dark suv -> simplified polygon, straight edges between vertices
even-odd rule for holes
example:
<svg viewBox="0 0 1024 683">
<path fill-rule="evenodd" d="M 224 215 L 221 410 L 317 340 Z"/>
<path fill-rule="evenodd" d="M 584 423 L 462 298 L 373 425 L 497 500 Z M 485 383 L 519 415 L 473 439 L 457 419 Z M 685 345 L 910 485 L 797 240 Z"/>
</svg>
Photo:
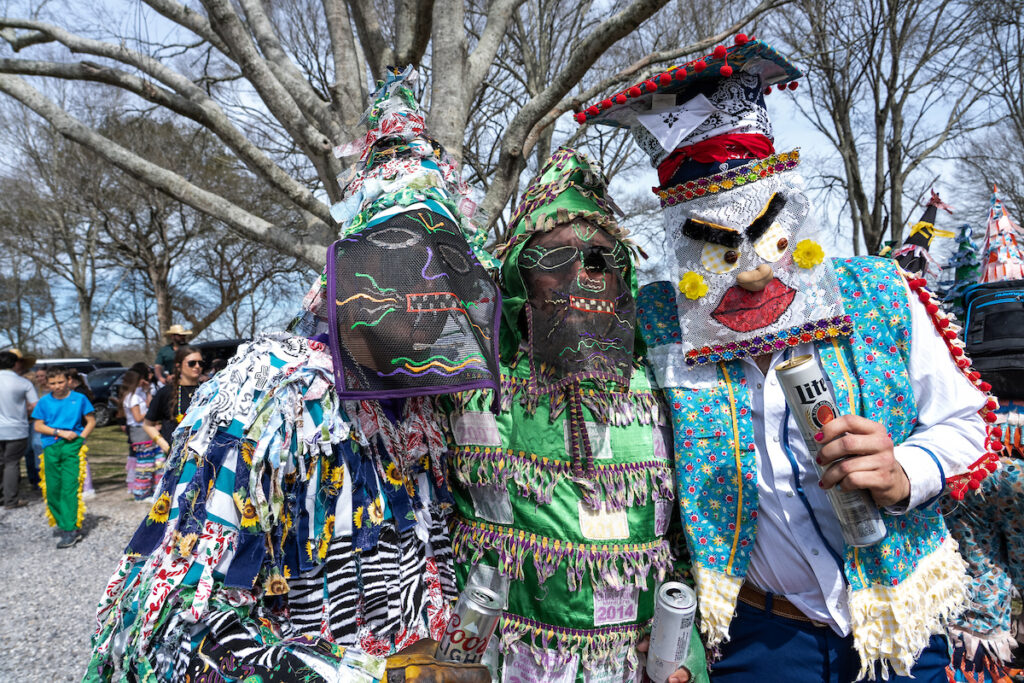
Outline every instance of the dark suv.
<svg viewBox="0 0 1024 683">
<path fill-rule="evenodd" d="M 121 379 L 128 369 L 124 367 L 110 367 L 94 370 L 86 375 L 85 379 L 94 396 L 94 405 L 97 427 L 101 427 L 109 425 L 117 413 L 117 389 L 119 388 Z"/>
</svg>

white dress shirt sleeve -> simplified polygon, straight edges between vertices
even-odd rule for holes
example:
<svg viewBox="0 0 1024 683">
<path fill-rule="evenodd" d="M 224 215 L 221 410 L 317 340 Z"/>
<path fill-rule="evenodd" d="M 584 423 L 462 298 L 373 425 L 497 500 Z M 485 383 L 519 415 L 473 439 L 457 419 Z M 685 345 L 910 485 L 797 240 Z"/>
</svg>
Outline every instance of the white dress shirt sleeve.
<svg viewBox="0 0 1024 683">
<path fill-rule="evenodd" d="M 947 477 L 964 473 L 985 451 L 986 426 L 978 412 L 987 399 L 964 375 L 952 359 L 944 340 L 937 330 L 923 304 L 908 290 L 912 333 L 908 371 L 918 413 L 918 423 L 908 438 L 894 447 L 894 455 L 908 476 L 911 492 L 907 506 L 886 508 L 890 514 L 901 514 L 929 502 L 942 491 Z"/>
</svg>

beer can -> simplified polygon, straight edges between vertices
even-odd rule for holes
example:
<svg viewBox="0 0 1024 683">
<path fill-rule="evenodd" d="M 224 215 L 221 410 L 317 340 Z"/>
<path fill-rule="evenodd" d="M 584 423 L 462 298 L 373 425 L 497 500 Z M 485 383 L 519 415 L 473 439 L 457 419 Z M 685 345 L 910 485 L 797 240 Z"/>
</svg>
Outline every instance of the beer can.
<svg viewBox="0 0 1024 683">
<path fill-rule="evenodd" d="M 809 453 L 820 478 L 826 469 L 816 463 L 816 456 L 822 445 L 813 438 L 825 425 L 837 416 L 836 401 L 820 367 L 810 355 L 801 355 L 779 364 L 775 370 L 789 406 L 800 428 Z M 839 521 L 846 545 L 857 547 L 871 546 L 884 538 L 887 532 L 879 509 L 867 490 L 845 491 L 836 486 L 827 491 L 828 498 Z"/>
<path fill-rule="evenodd" d="M 502 601 L 494 591 L 480 586 L 467 586 L 459 597 L 453 614 L 439 643 L 435 657 L 439 660 L 466 663 L 480 663 L 487 651 L 502 614 Z"/>
<path fill-rule="evenodd" d="M 695 592 L 685 584 L 678 582 L 666 582 L 659 587 L 656 597 L 652 629 L 646 667 L 647 674 L 653 683 L 665 683 L 670 675 L 679 668 L 686 659 L 689 651 L 690 639 L 696 613 L 697 601 Z"/>
</svg>

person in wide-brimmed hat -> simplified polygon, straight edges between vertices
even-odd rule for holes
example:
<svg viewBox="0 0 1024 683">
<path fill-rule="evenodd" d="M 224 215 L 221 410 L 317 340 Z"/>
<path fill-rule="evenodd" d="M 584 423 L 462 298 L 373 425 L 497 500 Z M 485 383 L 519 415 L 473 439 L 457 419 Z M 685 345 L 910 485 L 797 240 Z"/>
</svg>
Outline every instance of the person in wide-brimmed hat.
<svg viewBox="0 0 1024 683">
<path fill-rule="evenodd" d="M 179 324 L 172 324 L 164 333 L 170 342 L 158 351 L 154 365 L 154 370 L 159 382 L 165 385 L 170 374 L 173 370 L 175 354 L 180 347 L 184 346 L 192 335 L 192 330 L 188 330 Z"/>
</svg>

